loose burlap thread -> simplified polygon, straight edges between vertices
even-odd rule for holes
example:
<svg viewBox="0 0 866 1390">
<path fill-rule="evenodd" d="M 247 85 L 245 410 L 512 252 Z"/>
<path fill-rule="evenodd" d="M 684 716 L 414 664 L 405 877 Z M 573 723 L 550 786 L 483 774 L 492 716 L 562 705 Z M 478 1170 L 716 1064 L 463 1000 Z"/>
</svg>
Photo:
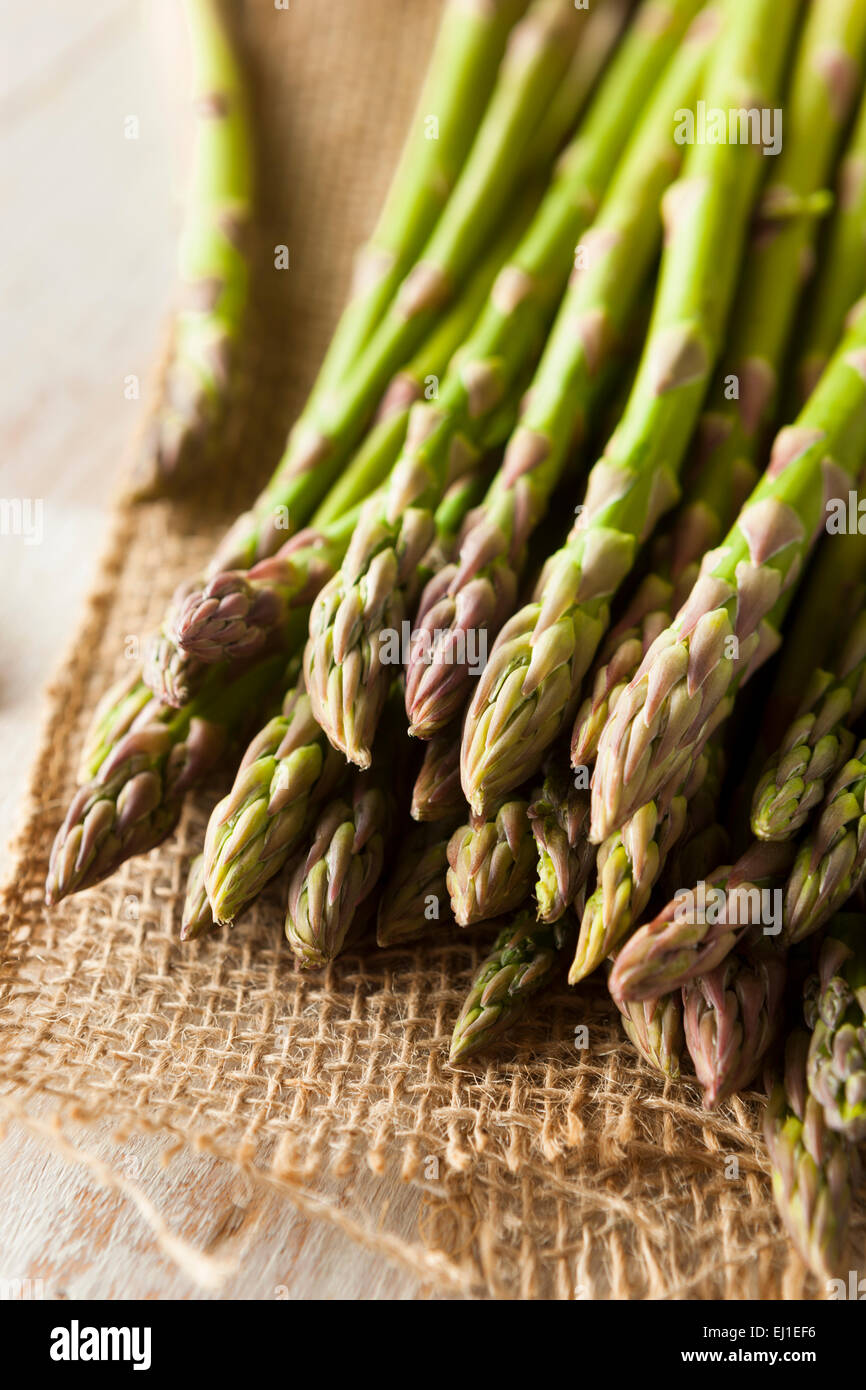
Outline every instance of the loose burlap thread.
<svg viewBox="0 0 866 1390">
<path fill-rule="evenodd" d="M 409 1268 L 442 1293 L 501 1298 L 779 1298 L 821 1294 L 783 1235 L 769 1192 L 757 1097 L 736 1099 L 711 1117 L 701 1111 L 695 1084 L 667 1085 L 626 1044 L 603 988 L 553 989 L 491 1057 L 452 1069 L 447 1062 L 450 1029 L 489 936 L 444 930 L 409 948 L 353 950 L 319 975 L 300 973 L 282 938 L 281 885 L 272 885 L 237 927 L 184 947 L 177 941 L 186 875 L 219 784 L 192 799 L 172 840 L 51 913 L 41 899 L 51 841 L 72 793 L 79 747 L 94 703 L 156 623 L 177 580 L 198 568 L 231 516 L 269 474 L 319 361 L 348 283 L 352 253 L 372 224 L 412 108 L 438 16 L 439 0 L 293 0 L 288 11 L 261 0 L 237 6 L 261 136 L 261 270 L 256 291 L 254 365 L 244 407 L 242 443 L 210 492 L 185 503 L 117 506 L 97 586 L 52 689 L 12 876 L 0 912 L 0 1109 L 24 1116 L 50 1102 L 57 1132 L 110 1119 L 121 1132 L 154 1131 L 242 1167 L 246 1174 Z M 275 246 L 289 246 L 290 270 L 272 270 Z M 862 1246 L 863 1214 L 858 1210 L 854 1239 Z"/>
</svg>

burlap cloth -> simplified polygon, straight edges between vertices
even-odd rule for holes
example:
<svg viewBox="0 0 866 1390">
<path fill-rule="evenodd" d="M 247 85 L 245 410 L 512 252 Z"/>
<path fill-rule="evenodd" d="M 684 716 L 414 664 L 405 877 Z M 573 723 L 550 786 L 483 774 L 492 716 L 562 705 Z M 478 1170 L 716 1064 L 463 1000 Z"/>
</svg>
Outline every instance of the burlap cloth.
<svg viewBox="0 0 866 1390">
<path fill-rule="evenodd" d="M 415 1271 L 439 1291 L 485 1297 L 776 1298 L 820 1294 L 783 1236 L 771 1201 L 759 1133 L 760 1102 L 738 1099 L 710 1118 L 700 1110 L 695 1085 L 667 1086 L 634 1056 L 602 991 L 554 989 L 493 1057 L 454 1070 L 446 1062 L 452 1023 L 486 937 L 446 932 L 413 948 L 350 953 L 323 974 L 300 974 L 282 940 L 279 894 L 275 888 L 235 929 L 183 948 L 177 940 L 185 877 L 217 785 L 190 803 L 178 832 L 165 846 L 50 914 L 41 902 L 50 844 L 69 798 L 82 734 L 96 698 L 125 667 L 124 646 L 152 629 L 177 578 L 196 568 L 231 515 L 269 473 L 318 363 L 347 285 L 352 252 L 369 228 L 394 160 L 435 29 L 440 0 L 292 0 L 288 12 L 257 0 L 237 6 L 262 130 L 262 240 L 266 257 L 257 295 L 256 361 L 241 450 L 234 455 L 219 494 L 187 505 L 118 506 L 95 592 L 53 687 L 12 879 L 0 917 L 0 1110 L 21 1114 L 50 1100 L 59 1129 L 111 1119 L 121 1131 L 156 1131 L 225 1159 Z M 290 247 L 290 270 L 271 270 L 277 245 Z M 579 1023 L 588 1024 L 588 1048 L 576 1046 Z M 862 1246 L 862 1210 L 854 1234 Z"/>
</svg>

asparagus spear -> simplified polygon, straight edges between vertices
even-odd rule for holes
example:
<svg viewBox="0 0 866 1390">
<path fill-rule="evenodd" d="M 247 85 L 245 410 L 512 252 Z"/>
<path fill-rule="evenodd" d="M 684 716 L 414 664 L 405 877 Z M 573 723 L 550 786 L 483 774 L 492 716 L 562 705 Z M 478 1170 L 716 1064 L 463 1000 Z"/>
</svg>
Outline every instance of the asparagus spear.
<svg viewBox="0 0 866 1390">
<path fill-rule="evenodd" d="M 866 1138 L 866 950 L 866 917 L 850 914 L 835 918 L 822 945 L 818 964 L 819 990 L 813 1006 L 814 1019 L 808 1057 L 807 1074 L 810 1092 L 823 1108 L 825 1124 L 856 1144 Z"/>
<path fill-rule="evenodd" d="M 531 892 L 535 876 L 536 852 L 528 816 L 528 801 L 515 799 L 503 804 L 493 818 L 460 826 L 454 832 L 449 842 L 447 853 L 448 862 L 447 887 L 456 921 L 462 928 L 517 908 Z"/>
<path fill-rule="evenodd" d="M 798 363 L 795 374 L 801 402 L 808 398 L 817 383 L 842 335 L 847 314 L 866 289 L 866 271 L 864 259 L 866 248 L 866 99 L 863 99 L 837 178 L 836 211 L 820 253 L 819 270 L 811 290 L 806 320 L 798 337 Z"/>
<path fill-rule="evenodd" d="M 171 346 L 160 406 L 153 418 L 146 445 L 137 462 L 133 485 L 138 497 L 154 496 L 187 480 L 193 470 L 201 468 L 225 419 L 227 406 L 238 386 L 238 349 L 247 313 L 251 222 L 253 215 L 253 150 L 244 80 L 218 0 L 183 0 L 193 63 L 192 101 L 195 127 L 190 184 L 178 257 L 182 297 L 172 324 Z"/>
<path fill-rule="evenodd" d="M 866 568 L 866 537 L 856 533 L 827 536 L 809 578 L 806 596 L 785 639 L 786 646 L 805 669 L 798 685 L 787 684 L 788 690 L 805 687 L 795 719 L 788 725 L 759 777 L 753 797 L 751 821 L 754 834 L 765 839 L 791 838 L 807 821 L 812 811 L 823 799 L 827 781 L 853 749 L 854 738 L 849 728 L 866 709 L 866 611 L 861 608 L 839 651 L 823 668 L 818 666 L 806 677 L 820 625 L 816 625 L 816 615 L 832 627 L 832 614 L 842 605 L 845 587 L 859 580 L 861 599 Z M 790 682 L 790 671 L 784 671 L 785 682 Z"/>
<path fill-rule="evenodd" d="M 364 349 L 438 220 L 458 178 L 491 93 L 510 29 L 526 8 L 526 0 L 495 0 L 491 5 L 480 5 L 469 0 L 447 0 L 424 82 L 403 149 L 374 230 L 357 258 L 351 292 L 319 372 L 313 395 L 323 399 L 347 376 L 357 356 Z"/>
<path fill-rule="evenodd" d="M 681 889 L 651 922 L 639 928 L 620 950 L 609 981 L 612 994 L 631 1000 L 656 998 L 677 988 L 699 975 L 705 975 L 722 962 L 749 927 L 760 926 L 773 930 L 775 925 L 765 921 L 766 893 L 774 894 L 784 882 L 794 854 L 791 845 L 755 842 L 734 865 L 718 868 L 690 889 Z"/>
<path fill-rule="evenodd" d="M 393 797 L 379 776 L 372 772 L 354 774 L 348 798 L 337 797 L 320 812 L 308 852 L 301 856 L 290 880 L 285 930 L 291 948 L 304 968 L 320 968 L 339 955 L 351 927 L 366 919 L 374 903 L 371 897 L 384 867 L 386 841 L 394 813 Z"/>
<path fill-rule="evenodd" d="M 661 1074 L 675 1081 L 680 1079 L 680 1063 L 683 1046 L 683 1008 L 679 993 L 673 993 L 656 1000 L 642 1001 L 626 1001 L 619 998 L 614 999 L 622 1018 L 622 1026 L 626 1035 L 644 1059 Z"/>
<path fill-rule="evenodd" d="M 448 869 L 447 849 L 454 822 L 450 819 L 444 823 L 439 822 L 410 827 L 401 842 L 397 858 L 397 864 L 386 884 L 379 904 L 377 922 L 377 942 L 380 947 L 396 946 L 414 940 L 444 920 L 452 921 L 448 903 L 446 876 Z"/>
<path fill-rule="evenodd" d="M 747 941 L 713 969 L 689 981 L 683 988 L 685 1040 L 703 1093 L 704 1108 L 712 1110 L 728 1097 L 747 1088 L 758 1073 L 764 1058 L 775 1039 L 779 1029 L 786 972 L 784 954 L 766 945 L 759 936 L 752 945 Z"/>
<path fill-rule="evenodd" d="M 127 859 L 159 845 L 177 824 L 185 793 L 212 769 L 225 748 L 230 733 L 274 686 L 285 664 L 285 657 L 270 658 L 257 664 L 223 689 L 202 698 L 166 719 L 157 717 L 128 731 L 104 758 L 94 779 L 80 787 L 53 842 L 44 896 L 49 906 L 106 878 Z"/>
<path fill-rule="evenodd" d="M 523 1013 L 530 998 L 551 979 L 561 950 L 568 940 L 568 918 L 551 925 L 537 924 L 531 911 L 523 911 L 498 934 L 490 954 L 479 968 L 462 1007 L 453 1032 L 450 1054 L 451 1063 L 464 1060 L 487 1046 L 511 1027 Z"/>
<path fill-rule="evenodd" d="M 795 425 L 777 435 L 768 469 L 721 546 L 710 555 L 688 599 L 669 628 L 656 639 L 603 731 L 593 787 L 592 838 L 604 838 L 639 805 L 661 793 L 691 760 L 729 712 L 737 684 L 779 646 L 777 626 L 793 595 L 805 559 L 822 521 L 826 498 L 846 493 L 866 451 L 866 312 L 858 316 Z"/>
<path fill-rule="evenodd" d="M 416 778 L 412 794 L 411 815 L 417 821 L 439 821 L 455 817 L 462 819 L 465 804 L 460 786 L 459 771 L 459 731 L 455 728 L 428 742 L 425 747 L 422 764 Z"/>
<path fill-rule="evenodd" d="M 214 921 L 207 895 L 204 878 L 204 855 L 200 854 L 193 859 L 188 872 L 186 893 L 182 914 L 182 922 L 180 934 L 180 941 L 193 940 L 204 934 L 214 926 Z"/>
<path fill-rule="evenodd" d="M 649 334 L 626 410 L 603 456 L 590 474 L 586 500 L 566 545 L 547 562 L 536 589 L 536 600 L 519 611 L 501 630 L 466 715 L 461 756 L 463 790 L 476 813 L 530 774 L 575 708 L 581 681 L 608 622 L 610 600 L 634 564 L 641 541 L 649 535 L 660 515 L 676 500 L 678 470 L 694 427 L 724 328 L 761 161 L 757 149 L 730 144 L 697 144 L 689 150 L 681 179 L 665 195 L 668 234 Z M 745 91 L 755 94 L 757 107 L 772 102 L 797 6 L 757 0 L 726 31 L 708 76 L 708 105 L 726 110 L 739 108 Z M 596 837 L 601 839 L 624 822 L 626 814 Z M 652 787 L 629 811 L 654 798 Z"/>
<path fill-rule="evenodd" d="M 332 741 L 357 765 L 365 767 L 390 677 L 376 655 L 384 634 L 400 628 L 418 582 L 418 561 L 434 537 L 433 513 L 448 479 L 471 469 L 478 452 L 478 431 L 511 392 L 567 278 L 573 259 L 575 241 L 589 222 L 609 173 L 609 166 L 624 144 L 634 115 L 653 78 L 649 55 L 664 51 L 677 22 L 667 25 L 663 36 L 638 30 L 623 50 L 593 106 L 583 133 L 573 142 L 560 165 L 559 174 L 508 265 L 499 275 L 476 327 L 446 375 L 436 401 L 414 406 L 403 453 L 395 466 L 384 503 L 369 503 L 340 573 L 324 587 L 314 607 L 304 666 L 316 714 Z M 696 7 L 690 0 L 678 0 L 674 17 Z"/>
<path fill-rule="evenodd" d="M 549 925 L 561 919 L 569 908 L 582 905 L 581 897 L 595 862 L 595 850 L 587 841 L 589 797 L 587 792 L 575 788 L 561 761 L 552 756 L 547 766 L 542 787 L 534 794 L 527 811 L 537 850 L 536 897 L 539 920 Z"/>
<path fill-rule="evenodd" d="M 514 605 L 528 539 L 542 518 L 577 440 L 584 432 L 601 371 L 626 332 L 661 237 L 658 202 L 676 174 L 681 150 L 673 141 L 671 112 L 694 99 L 720 15 L 704 11 L 651 95 L 648 110 L 623 154 L 594 224 L 582 239 L 571 281 L 527 396 L 527 407 L 481 509 L 462 537 L 459 556 L 430 581 L 421 599 L 415 623 L 430 637 L 407 667 L 407 709 L 412 733 L 428 738 L 461 711 L 471 680 L 464 640 L 469 629 L 495 634 Z M 585 147 L 603 149 L 590 124 Z"/>
<path fill-rule="evenodd" d="M 251 741 L 240 764 L 232 788 L 210 815 L 204 846 L 206 888 L 216 921 L 231 922 L 287 861 L 300 840 L 314 806 L 332 793 L 344 768 L 314 720 L 301 675 L 287 687 L 280 714 L 269 721 Z"/>
<path fill-rule="evenodd" d="M 806 1089 L 806 1061 L 809 1042 L 805 1030 L 797 1029 L 787 1038 L 784 1073 L 772 1086 L 764 1118 L 764 1134 L 771 1162 L 773 1196 L 791 1240 L 806 1263 L 821 1277 L 832 1277 L 840 1266 L 844 1255 L 852 1196 L 859 1182 L 859 1164 L 856 1150 L 826 1126 L 821 1108 Z"/>
<path fill-rule="evenodd" d="M 815 828 L 800 846 L 786 887 L 784 917 L 784 935 L 788 943 L 794 943 L 817 931 L 854 893 L 866 877 L 866 740 L 862 740 L 849 760 L 840 770 L 830 785 Z"/>
</svg>

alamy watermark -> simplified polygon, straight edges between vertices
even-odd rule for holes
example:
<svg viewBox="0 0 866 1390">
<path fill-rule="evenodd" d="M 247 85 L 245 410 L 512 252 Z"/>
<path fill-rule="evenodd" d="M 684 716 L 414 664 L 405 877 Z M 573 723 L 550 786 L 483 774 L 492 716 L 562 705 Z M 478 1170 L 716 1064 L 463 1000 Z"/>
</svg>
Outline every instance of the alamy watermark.
<svg viewBox="0 0 866 1390">
<path fill-rule="evenodd" d="M 776 936 L 781 931 L 783 919 L 783 893 L 781 889 L 760 888 L 753 885 L 740 885 L 728 891 L 700 880 L 694 888 L 678 890 L 674 898 L 674 921 L 678 923 L 691 923 L 697 917 L 708 925 L 755 926 L 761 924 L 765 935 Z"/>
<path fill-rule="evenodd" d="M 463 667 L 474 676 L 480 675 L 486 665 L 488 652 L 486 628 L 435 629 L 418 628 L 413 631 L 410 621 L 404 619 L 399 631 L 395 628 L 383 628 L 379 634 L 379 658 L 382 665 L 407 665 L 412 661 L 419 660 L 429 665 L 435 652 L 439 661 Z"/>
<path fill-rule="evenodd" d="M 781 108 L 731 108 L 727 111 L 722 108 L 709 107 L 704 100 L 698 100 L 695 109 L 681 107 L 675 111 L 674 141 L 680 145 L 711 144 L 748 144 L 760 146 L 765 156 L 777 156 L 782 147 L 783 113 Z"/>
<path fill-rule="evenodd" d="M 38 545 L 42 543 L 44 532 L 44 504 L 42 498 L 0 498 L 0 537 L 22 537 L 25 545 Z"/>
</svg>

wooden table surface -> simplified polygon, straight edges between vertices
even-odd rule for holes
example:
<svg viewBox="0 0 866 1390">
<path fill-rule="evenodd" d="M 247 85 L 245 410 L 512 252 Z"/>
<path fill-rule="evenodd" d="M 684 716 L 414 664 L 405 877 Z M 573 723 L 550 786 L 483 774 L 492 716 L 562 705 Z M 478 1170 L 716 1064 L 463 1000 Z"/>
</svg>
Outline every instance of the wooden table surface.
<svg viewBox="0 0 866 1390">
<path fill-rule="evenodd" d="M 36 544 L 6 523 L 0 533 L 0 578 L 4 588 L 0 641 L 0 874 L 8 873 L 7 841 L 14 827 L 42 719 L 39 695 L 60 658 L 93 575 L 107 511 L 139 403 L 124 396 L 124 380 L 134 374 L 145 382 L 173 278 L 179 166 L 170 55 L 177 50 L 175 0 L 35 0 L 29 5 L 0 0 L 3 29 L 0 164 L 4 201 L 0 279 L 5 324 L 0 371 L 0 499 L 41 501 L 43 531 Z M 409 1298 L 429 1296 L 412 1274 L 357 1246 L 325 1223 L 305 1219 L 279 1193 L 255 1193 L 225 1165 L 195 1157 L 162 1166 L 159 1140 L 139 1137 L 123 1148 L 124 1191 L 103 1183 L 97 1165 L 117 1152 L 107 1128 L 80 1140 L 94 1161 L 88 1166 L 58 1152 L 49 1135 L 26 1133 L 14 1122 L 0 1139 L 0 1298 L 29 1278 L 46 1298 Z M 174 1235 L 209 1256 L 205 1266 L 165 1251 Z M 128 116 L 138 117 L 139 139 L 124 136 Z M 166 1225 L 159 1240 L 147 1201 Z"/>
</svg>

